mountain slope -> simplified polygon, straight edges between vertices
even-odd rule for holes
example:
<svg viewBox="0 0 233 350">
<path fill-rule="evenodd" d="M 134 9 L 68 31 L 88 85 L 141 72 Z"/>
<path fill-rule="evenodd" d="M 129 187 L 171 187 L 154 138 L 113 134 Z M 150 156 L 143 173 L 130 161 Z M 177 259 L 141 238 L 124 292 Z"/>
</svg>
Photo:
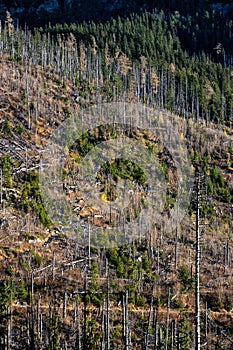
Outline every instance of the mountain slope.
<svg viewBox="0 0 233 350">
<path fill-rule="evenodd" d="M 231 289 L 233 249 L 232 242 L 233 148 L 232 142 L 231 67 L 223 67 L 207 58 L 185 56 L 187 65 L 185 70 L 182 49 L 174 56 L 167 45 L 161 53 L 155 50 L 153 62 L 143 55 L 136 58 L 131 54 L 131 45 L 126 52 L 118 46 L 127 26 L 134 24 L 133 20 L 114 24 L 119 37 L 115 43 L 106 34 L 106 42 L 101 46 L 98 32 L 104 28 L 92 25 L 80 27 L 87 38 L 85 42 L 66 32 L 55 35 L 38 31 L 34 33 L 13 28 L 11 22 L 1 31 L 0 60 L 1 95 L 0 122 L 0 165 L 1 175 L 0 247 L 1 261 L 0 277 L 1 345 L 19 349 L 97 349 L 101 348 L 121 349 L 131 344 L 132 349 L 161 347 L 176 345 L 184 349 L 194 349 L 195 298 L 194 293 L 195 265 L 195 232 L 196 204 L 195 189 L 186 215 L 175 231 L 167 234 L 159 222 L 154 222 L 143 237 L 139 235 L 133 242 L 111 249 L 83 246 L 69 231 L 65 233 L 51 222 L 41 200 L 38 172 L 40 156 L 47 147 L 49 137 L 63 121 L 94 104 L 122 102 L 141 103 L 172 111 L 174 127 L 171 133 L 176 131 L 187 147 L 193 164 L 205 177 L 202 205 L 201 254 L 201 340 L 210 349 L 232 349 L 233 302 Z M 86 198 L 81 198 L 75 182 L 75 175 L 85 155 L 99 142 L 115 136 L 117 129 L 107 126 L 89 131 L 76 142 L 76 147 L 66 150 L 67 158 L 63 171 L 64 191 L 69 201 L 73 201 L 73 211 L 81 215 Z M 167 180 L 166 214 L 177 198 L 176 187 L 176 170 L 170 153 L 158 143 L 149 130 L 129 130 L 125 133 L 156 156 Z M 114 182 L 110 180 L 110 194 L 107 180 L 116 168 L 110 164 L 111 174 L 102 172 L 98 179 L 105 185 L 99 199 L 110 204 Z M 122 169 L 117 169 L 116 178 L 132 177 L 132 166 L 127 173 L 123 163 Z M 144 25 L 141 26 L 139 46 L 144 51 Z M 89 207 L 85 214 L 87 223 L 91 225 L 92 213 Z M 148 17 L 135 18 L 135 23 L 146 21 Z M 162 42 L 169 38 L 162 34 L 158 38 Z M 161 31 L 159 24 L 155 30 Z"/>
<path fill-rule="evenodd" d="M 117 0 L 101 0 L 93 1 L 91 0 L 87 2 L 82 0 L 75 1 L 73 0 L 38 0 L 30 1 L 26 0 L 20 1 L 14 1 L 2 0 L 0 6 L 0 18 L 5 19 L 6 10 L 10 12 L 15 21 L 19 21 L 20 25 L 28 24 L 32 27 L 58 23 L 67 23 L 93 20 L 98 21 L 105 21 L 112 17 L 116 18 L 118 16 L 124 17 L 133 12 L 138 13 L 145 11 L 151 11 L 154 9 L 162 10 L 166 13 L 173 13 L 177 11 L 186 16 L 189 15 L 194 16 L 196 12 L 202 13 L 213 10 L 222 12 L 225 16 L 229 16 L 232 10 L 232 1 L 196 1 L 194 2 L 189 0 L 181 2 L 173 0 L 174 1 L 146 0 L 142 1 L 134 0 L 127 1 Z"/>
</svg>

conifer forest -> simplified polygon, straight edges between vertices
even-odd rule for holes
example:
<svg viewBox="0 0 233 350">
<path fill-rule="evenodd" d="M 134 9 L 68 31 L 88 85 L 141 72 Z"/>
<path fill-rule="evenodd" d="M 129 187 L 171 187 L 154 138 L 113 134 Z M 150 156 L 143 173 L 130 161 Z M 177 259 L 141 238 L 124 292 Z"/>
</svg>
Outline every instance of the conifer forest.
<svg viewBox="0 0 233 350">
<path fill-rule="evenodd" d="M 233 1 L 110 1 L 30 1 L 0 3 L 0 282 L 0 349 L 9 350 L 226 350 L 233 349 L 233 63 Z"/>
</svg>

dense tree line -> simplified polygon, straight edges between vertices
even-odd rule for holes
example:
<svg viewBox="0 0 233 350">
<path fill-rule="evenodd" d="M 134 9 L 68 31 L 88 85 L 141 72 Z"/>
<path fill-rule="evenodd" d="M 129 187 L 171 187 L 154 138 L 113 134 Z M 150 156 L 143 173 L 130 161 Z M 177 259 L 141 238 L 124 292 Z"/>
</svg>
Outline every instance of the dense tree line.
<svg viewBox="0 0 233 350">
<path fill-rule="evenodd" d="M 210 27 L 215 33 L 221 22 L 217 15 L 206 15 L 200 19 L 200 24 L 193 25 L 192 18 L 185 19 L 178 13 L 168 16 L 163 12 L 155 12 L 141 15 L 134 15 L 124 20 L 119 17 L 103 24 L 90 23 L 74 24 L 49 28 L 45 31 L 36 29 L 32 32 L 28 30 L 24 31 L 19 28 L 11 29 L 11 22 L 7 21 L 1 32 L 1 53 L 7 52 L 13 60 L 23 61 L 28 60 L 43 67 L 52 66 L 59 74 L 62 79 L 71 77 L 80 89 L 80 93 L 84 95 L 91 89 L 92 96 L 100 88 L 108 100 L 113 100 L 117 90 L 118 97 L 129 91 L 141 101 L 146 101 L 170 110 L 185 117 L 190 116 L 197 119 L 204 118 L 207 124 L 211 120 L 222 124 L 231 125 L 233 108 L 232 95 L 233 84 L 231 77 L 232 45 L 231 34 L 232 28 L 229 21 L 224 27 L 225 32 L 221 38 L 215 37 L 204 26 Z M 195 42 L 203 44 L 203 48 L 195 46 Z M 193 37 L 190 41 L 188 32 Z M 90 86 L 94 78 L 95 83 Z"/>
<path fill-rule="evenodd" d="M 19 22 L 22 27 L 26 24 L 32 28 L 36 26 L 45 26 L 49 23 L 53 24 L 60 23 L 79 23 L 85 21 L 105 22 L 111 18 L 118 18 L 116 17 L 126 18 L 132 13 L 136 13 L 140 14 L 145 11 L 152 12 L 155 8 L 159 11 L 163 11 L 167 14 L 177 11 L 182 15 L 195 18 L 199 13 L 200 17 L 207 11 L 212 14 L 213 11 L 221 13 L 224 18 L 222 25 L 224 25 L 227 19 L 231 19 L 232 1 L 226 0 L 220 2 L 215 0 L 200 0 L 193 2 L 192 0 L 180 1 L 174 0 L 170 1 L 154 0 L 130 0 L 126 2 L 121 0 L 116 1 L 110 0 L 89 0 L 88 4 L 80 0 L 75 1 L 73 0 L 50 1 L 38 0 L 33 2 L 26 0 L 11 2 L 13 1 L 3 0 L 2 11 L 7 10 L 12 12 L 15 23 Z M 4 13 L 1 13 L 1 18 L 4 18 Z"/>
</svg>

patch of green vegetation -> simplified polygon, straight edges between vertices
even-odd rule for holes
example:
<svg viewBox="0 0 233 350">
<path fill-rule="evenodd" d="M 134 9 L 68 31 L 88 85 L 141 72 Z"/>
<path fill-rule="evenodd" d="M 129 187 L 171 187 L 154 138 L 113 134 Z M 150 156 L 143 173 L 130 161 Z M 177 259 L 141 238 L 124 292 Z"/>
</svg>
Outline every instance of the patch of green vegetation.
<svg viewBox="0 0 233 350">
<path fill-rule="evenodd" d="M 54 81 L 60 86 L 64 85 L 63 84 L 61 80 L 61 79 L 58 78 Z"/>
<path fill-rule="evenodd" d="M 85 345 L 83 348 L 96 350 L 99 349 L 99 342 L 102 336 L 102 332 L 98 329 L 98 324 L 96 320 L 90 317 L 87 321 L 86 336 L 85 340 L 83 337 L 83 342 Z"/>
<path fill-rule="evenodd" d="M 12 287 L 13 281 L 9 280 L 6 280 L 2 281 L 1 279 L 0 284 L 0 308 L 1 312 L 6 311 L 7 308 L 10 304 L 15 298 L 15 296 L 14 291 Z"/>
<path fill-rule="evenodd" d="M 127 179 L 131 181 L 136 181 L 139 185 L 144 186 L 147 180 L 147 176 L 146 175 L 140 166 L 129 160 L 122 158 L 117 158 L 112 162 L 106 162 L 102 167 L 100 171 L 102 178 L 106 179 L 109 174 L 111 175 L 114 181 L 116 181 L 119 179 Z"/>
<path fill-rule="evenodd" d="M 9 121 L 6 119 L 3 124 L 3 132 L 9 135 L 10 137 L 12 134 L 11 127 Z"/>
<path fill-rule="evenodd" d="M 21 197 L 18 204 L 20 209 L 27 213 L 29 210 L 33 210 L 38 214 L 39 218 L 43 225 L 47 227 L 51 226 L 51 221 L 48 216 L 45 210 L 42 200 L 40 192 L 39 183 L 39 174 L 36 172 L 30 172 L 28 175 L 27 179 L 21 186 Z"/>
<path fill-rule="evenodd" d="M 30 267 L 28 262 L 22 255 L 19 259 L 19 266 L 25 270 L 25 271 L 29 271 L 30 269 Z"/>
<path fill-rule="evenodd" d="M 96 130 L 88 131 L 84 132 L 81 136 L 74 144 L 70 149 L 70 151 L 76 150 L 79 154 L 82 158 L 83 157 L 97 145 L 103 141 L 105 141 L 109 139 L 113 139 L 117 137 L 117 133 L 116 132 L 111 124 L 109 125 L 105 124 L 107 125 L 99 125 Z"/>
<path fill-rule="evenodd" d="M 215 166 L 210 169 L 210 172 L 208 184 L 208 189 L 210 193 L 212 193 L 215 198 L 222 201 L 227 203 L 231 203 L 232 202 L 232 198 L 231 191 L 224 179 L 222 174 L 220 172 L 216 166 Z"/>
<path fill-rule="evenodd" d="M 50 338 L 49 345 L 50 343 L 48 350 L 61 350 L 61 348 L 59 344 L 60 325 L 59 316 L 57 315 L 52 315 L 49 320 L 49 340 Z"/>
<path fill-rule="evenodd" d="M 24 132 L 25 131 L 23 127 L 21 126 L 23 125 L 17 125 L 16 128 L 16 132 L 17 130 L 18 134 L 22 135 Z"/>
<path fill-rule="evenodd" d="M 154 153 L 154 146 L 151 142 L 147 141 L 146 140 L 146 145 L 151 153 Z M 145 138 L 145 135 L 144 136 Z"/>
<path fill-rule="evenodd" d="M 29 233 L 25 233 L 24 236 L 25 241 L 29 242 L 27 241 L 31 240 L 34 240 L 35 238 L 35 236 Z"/>
<path fill-rule="evenodd" d="M 162 159 L 160 162 L 160 165 L 164 174 L 166 182 L 167 181 L 169 181 L 169 175 L 168 166 L 166 162 L 167 161 Z"/>
<path fill-rule="evenodd" d="M 71 147 L 71 151 L 72 149 L 76 149 L 79 152 L 80 156 L 84 157 L 97 143 L 97 142 L 90 143 L 90 136 L 88 132 L 84 132 L 81 137 L 76 141 L 74 146 Z"/>
<path fill-rule="evenodd" d="M 140 307 L 144 307 L 146 305 L 147 301 L 146 297 L 144 295 L 137 293 L 137 296 L 135 301 L 135 305 Z"/>
<path fill-rule="evenodd" d="M 190 273 L 186 265 L 184 264 L 180 266 L 178 270 L 178 274 L 182 284 L 182 291 L 185 292 L 193 288 L 194 286 L 194 278 L 191 278 Z"/>
<path fill-rule="evenodd" d="M 29 301 L 29 294 L 28 289 L 25 283 L 24 279 L 22 279 L 20 284 L 17 289 L 17 298 L 21 300 Z"/>
<path fill-rule="evenodd" d="M 187 316 L 186 315 L 182 317 L 180 324 L 180 349 L 190 349 L 193 341 L 193 328 Z"/>
<path fill-rule="evenodd" d="M 195 149 L 194 149 L 191 154 L 190 157 L 191 161 L 194 166 L 196 166 L 199 160 L 200 156 L 199 152 Z"/>
<path fill-rule="evenodd" d="M 0 160 L 0 166 L 2 169 L 3 174 L 4 178 L 4 185 L 9 188 L 12 186 L 11 172 L 15 164 L 8 154 L 4 154 Z"/>
</svg>

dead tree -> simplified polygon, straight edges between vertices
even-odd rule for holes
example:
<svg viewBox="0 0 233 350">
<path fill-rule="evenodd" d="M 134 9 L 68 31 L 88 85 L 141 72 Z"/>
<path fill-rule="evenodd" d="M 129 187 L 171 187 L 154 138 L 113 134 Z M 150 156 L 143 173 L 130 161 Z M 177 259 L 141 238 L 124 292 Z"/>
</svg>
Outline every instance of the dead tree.
<svg viewBox="0 0 233 350">
<path fill-rule="evenodd" d="M 2 207 L 3 197 L 3 192 L 2 194 L 3 186 L 3 173 L 1 168 L 0 171 L 0 203 Z"/>
<path fill-rule="evenodd" d="M 170 306 L 170 286 L 169 288 L 168 296 L 167 309 L 166 325 L 166 330 L 165 345 L 165 350 L 169 349 L 168 348 L 168 344 L 169 328 L 169 322 Z"/>
<path fill-rule="evenodd" d="M 200 350 L 200 204 L 201 206 L 200 196 L 201 178 L 200 174 L 197 174 L 196 179 L 196 251 L 195 264 L 196 268 L 195 285 L 195 350 Z"/>
<path fill-rule="evenodd" d="M 129 325 L 128 308 L 128 290 L 127 292 L 126 290 L 125 295 L 123 295 L 123 304 L 122 302 L 123 310 L 123 337 L 125 346 L 125 350 L 130 350 L 130 342 Z"/>
<path fill-rule="evenodd" d="M 31 277 L 31 317 L 30 334 L 30 346 L 32 350 L 35 350 L 35 333 L 34 329 L 35 323 L 35 311 L 34 294 L 34 273 L 32 270 Z"/>
<path fill-rule="evenodd" d="M 75 324 L 77 323 L 76 340 L 76 348 L 77 350 L 81 350 L 82 349 L 81 344 L 81 334 L 80 317 L 79 300 L 79 298 L 77 298 L 77 300 L 75 302 Z"/>
</svg>

